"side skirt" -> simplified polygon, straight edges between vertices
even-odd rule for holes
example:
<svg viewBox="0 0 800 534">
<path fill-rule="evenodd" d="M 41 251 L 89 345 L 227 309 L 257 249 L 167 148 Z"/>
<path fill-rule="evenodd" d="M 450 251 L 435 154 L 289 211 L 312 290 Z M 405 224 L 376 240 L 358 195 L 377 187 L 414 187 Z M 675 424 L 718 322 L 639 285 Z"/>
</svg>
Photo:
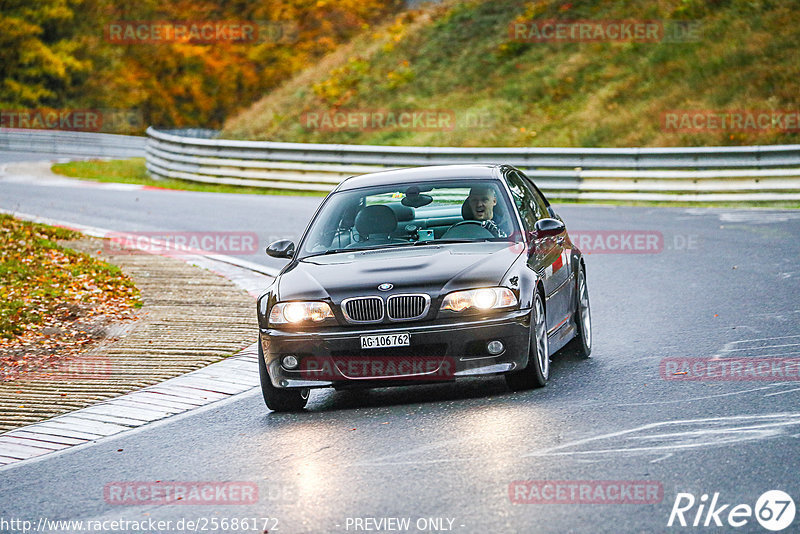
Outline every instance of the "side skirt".
<svg viewBox="0 0 800 534">
<path fill-rule="evenodd" d="M 569 319 L 559 326 L 560 327 L 548 335 L 550 355 L 553 356 L 561 349 L 571 341 L 577 334 L 577 327 L 573 319 L 572 315 L 570 315 Z"/>
</svg>

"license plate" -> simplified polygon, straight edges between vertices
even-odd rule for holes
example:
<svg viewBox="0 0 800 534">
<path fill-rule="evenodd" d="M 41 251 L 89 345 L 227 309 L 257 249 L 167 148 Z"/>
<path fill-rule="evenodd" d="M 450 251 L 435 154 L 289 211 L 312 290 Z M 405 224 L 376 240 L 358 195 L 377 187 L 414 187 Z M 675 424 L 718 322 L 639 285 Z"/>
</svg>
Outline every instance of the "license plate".
<svg viewBox="0 0 800 534">
<path fill-rule="evenodd" d="M 361 335 L 361 349 L 380 348 L 406 346 L 410 346 L 410 337 L 409 333 L 400 333 L 396 334 L 372 335 Z"/>
</svg>

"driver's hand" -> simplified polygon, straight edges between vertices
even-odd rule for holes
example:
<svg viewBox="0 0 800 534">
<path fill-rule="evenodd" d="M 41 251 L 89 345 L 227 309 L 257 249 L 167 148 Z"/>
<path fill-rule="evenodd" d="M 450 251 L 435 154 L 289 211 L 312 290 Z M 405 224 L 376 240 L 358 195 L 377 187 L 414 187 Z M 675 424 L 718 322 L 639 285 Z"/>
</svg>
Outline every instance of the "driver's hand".
<svg viewBox="0 0 800 534">
<path fill-rule="evenodd" d="M 503 238 L 508 236 L 501 230 L 496 223 L 492 220 L 485 220 L 481 222 L 481 226 L 486 229 L 490 232 L 496 237 Z"/>
</svg>

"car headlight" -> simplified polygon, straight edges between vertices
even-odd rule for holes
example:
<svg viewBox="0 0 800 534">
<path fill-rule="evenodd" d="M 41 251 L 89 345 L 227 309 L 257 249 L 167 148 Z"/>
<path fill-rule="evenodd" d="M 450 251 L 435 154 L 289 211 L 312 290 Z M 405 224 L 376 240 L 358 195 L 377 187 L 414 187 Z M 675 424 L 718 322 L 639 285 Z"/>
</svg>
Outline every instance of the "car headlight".
<svg viewBox="0 0 800 534">
<path fill-rule="evenodd" d="M 476 311 L 510 307 L 517 305 L 517 298 L 510 289 L 502 287 L 492 287 L 461 291 L 450 293 L 445 297 L 441 306 L 441 310 L 448 310 L 456 312 L 462 312 L 468 310 L 472 310 Z"/>
<path fill-rule="evenodd" d="M 324 302 L 283 302 L 274 305 L 270 311 L 269 320 L 269 325 L 290 324 L 296 324 L 304 322 L 321 322 L 329 318 L 334 318 L 332 311 L 328 304 Z"/>
</svg>

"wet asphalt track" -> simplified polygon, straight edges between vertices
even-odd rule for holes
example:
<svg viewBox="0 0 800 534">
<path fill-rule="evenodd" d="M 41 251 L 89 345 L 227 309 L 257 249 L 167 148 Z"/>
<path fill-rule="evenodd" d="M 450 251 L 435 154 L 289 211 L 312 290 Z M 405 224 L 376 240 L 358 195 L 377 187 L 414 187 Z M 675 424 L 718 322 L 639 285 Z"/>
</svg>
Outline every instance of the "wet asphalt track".
<svg viewBox="0 0 800 534">
<path fill-rule="evenodd" d="M 788 493 L 800 504 L 800 383 L 796 381 L 682 381 L 662 379 L 658 366 L 667 357 L 778 357 L 800 355 L 800 211 L 568 206 L 556 207 L 571 231 L 660 231 L 660 250 L 637 254 L 592 253 L 586 258 L 595 336 L 593 358 L 581 361 L 569 353 L 556 354 L 547 388 L 510 394 L 501 378 L 357 393 L 316 390 L 304 414 L 269 414 L 257 390 L 201 410 L 116 437 L 0 471 L 0 517 L 7 519 L 171 520 L 170 531 L 176 532 L 176 522 L 210 519 L 277 518 L 266 525 L 274 532 L 360 532 L 356 519 L 411 518 L 409 532 L 418 532 L 417 519 L 444 518 L 441 524 L 455 532 L 633 532 L 712 531 L 767 532 L 751 517 L 742 528 L 666 527 L 677 492 L 719 494 L 719 504 L 754 504 L 763 492 L 777 488 Z M 131 191 L 11 183 L 0 178 L 0 208 L 123 231 L 257 231 L 263 246 L 270 238 L 298 236 L 320 199 L 313 197 L 274 197 L 143 190 Z M 248 481 L 257 483 L 260 495 L 254 504 L 122 505 L 105 501 L 103 487 L 117 481 Z M 575 481 L 614 480 L 650 481 L 664 489 L 657 504 L 511 504 L 508 484 L 520 480 Z M 282 264 L 259 253 L 242 258 L 276 267 Z M 685 516 L 694 521 L 696 505 Z M 798 531 L 799 517 L 787 531 Z"/>
</svg>

